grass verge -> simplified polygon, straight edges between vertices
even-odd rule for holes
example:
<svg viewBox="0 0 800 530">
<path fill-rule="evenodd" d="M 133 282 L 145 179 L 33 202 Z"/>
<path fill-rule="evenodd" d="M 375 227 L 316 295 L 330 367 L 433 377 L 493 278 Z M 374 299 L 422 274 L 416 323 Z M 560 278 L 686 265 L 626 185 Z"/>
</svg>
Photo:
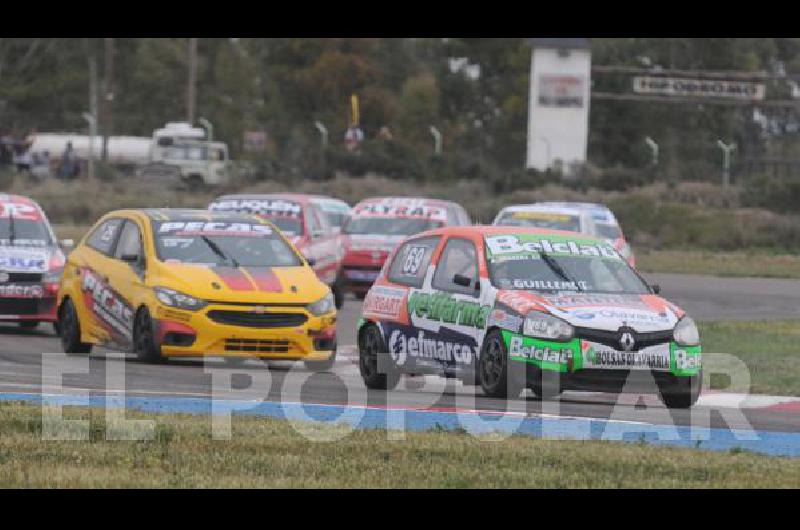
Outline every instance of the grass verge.
<svg viewBox="0 0 800 530">
<path fill-rule="evenodd" d="M 763 394 L 800 396 L 800 321 L 721 321 L 698 323 L 704 352 L 717 352 L 733 354 L 745 363 L 750 371 L 751 381 L 751 393 Z M 712 389 L 716 382 L 712 379 Z"/>
<path fill-rule="evenodd" d="M 637 266 L 642 272 L 662 273 L 704 274 L 719 276 L 780 278 L 800 279 L 800 255 L 780 254 L 765 252 L 735 252 L 684 250 L 654 250 L 636 253 Z"/>
<path fill-rule="evenodd" d="M 288 422 L 270 418 L 234 417 L 232 440 L 213 440 L 208 416 L 158 415 L 128 411 L 128 419 L 151 419 L 157 421 L 153 440 L 143 441 L 106 440 L 103 409 L 70 409 L 70 415 L 91 419 L 88 441 L 42 440 L 41 407 L 7 402 L 0 404 L 0 487 L 86 487 L 90 488 L 129 487 L 306 487 L 383 488 L 431 487 L 442 488 L 569 487 L 592 488 L 800 487 L 800 459 L 769 457 L 736 450 L 726 453 L 618 442 L 594 441 L 542 440 L 518 435 L 498 442 L 454 432 L 408 432 L 404 441 L 389 441 L 383 430 L 355 431 L 334 442 L 313 442 L 296 432 Z M 320 425 L 319 429 L 338 429 L 331 425 Z"/>
</svg>

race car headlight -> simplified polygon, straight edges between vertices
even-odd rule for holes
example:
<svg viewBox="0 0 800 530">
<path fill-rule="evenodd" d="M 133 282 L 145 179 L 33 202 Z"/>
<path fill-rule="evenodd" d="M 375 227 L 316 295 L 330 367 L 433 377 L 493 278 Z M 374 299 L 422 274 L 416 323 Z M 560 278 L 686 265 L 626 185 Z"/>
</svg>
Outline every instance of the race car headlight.
<svg viewBox="0 0 800 530">
<path fill-rule="evenodd" d="M 571 340 L 574 335 L 574 329 L 572 325 L 558 318 L 536 311 L 529 313 L 524 322 L 523 333 L 527 336 L 555 341 L 566 341 Z"/>
<path fill-rule="evenodd" d="M 155 287 L 154 290 L 156 298 L 163 304 L 168 306 L 186 310 L 195 311 L 201 309 L 207 305 L 205 301 L 175 290 L 163 287 Z"/>
<path fill-rule="evenodd" d="M 688 317 L 683 317 L 677 324 L 674 329 L 673 336 L 676 343 L 683 346 L 696 346 L 700 344 L 700 339 L 698 330 L 693 320 Z"/>
<path fill-rule="evenodd" d="M 335 305 L 333 293 L 329 292 L 326 296 L 317 301 L 312 303 L 307 306 L 307 310 L 314 316 L 321 316 L 329 312 L 333 309 Z"/>
</svg>

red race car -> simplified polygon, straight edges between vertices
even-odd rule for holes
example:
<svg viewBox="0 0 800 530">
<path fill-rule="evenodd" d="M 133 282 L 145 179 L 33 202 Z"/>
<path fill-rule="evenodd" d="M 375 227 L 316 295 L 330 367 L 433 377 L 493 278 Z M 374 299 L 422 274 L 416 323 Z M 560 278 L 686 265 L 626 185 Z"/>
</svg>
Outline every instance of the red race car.
<svg viewBox="0 0 800 530">
<path fill-rule="evenodd" d="M 207 209 L 214 211 L 232 211 L 253 213 L 272 221 L 307 259 L 319 278 L 330 286 L 333 292 L 337 309 L 342 306 L 344 299 L 344 291 L 340 274 L 343 252 L 341 240 L 318 201 L 322 196 L 284 193 L 258 194 L 227 195 L 216 198 Z"/>
<path fill-rule="evenodd" d="M 387 257 L 397 244 L 409 236 L 431 229 L 446 226 L 470 225 L 471 221 L 465 209 L 455 202 L 435 199 L 404 197 L 381 197 L 365 199 L 353 207 L 350 220 L 343 228 L 345 254 L 342 268 L 346 289 L 360 299 L 364 297 L 380 271 Z"/>
<path fill-rule="evenodd" d="M 0 194 L 0 321 L 14 321 L 24 328 L 35 328 L 41 322 L 56 322 L 56 296 L 63 271 L 65 258 L 46 216 L 38 204 L 29 198 L 16 195 Z M 64 241 L 65 246 L 70 246 L 72 241 Z"/>
</svg>

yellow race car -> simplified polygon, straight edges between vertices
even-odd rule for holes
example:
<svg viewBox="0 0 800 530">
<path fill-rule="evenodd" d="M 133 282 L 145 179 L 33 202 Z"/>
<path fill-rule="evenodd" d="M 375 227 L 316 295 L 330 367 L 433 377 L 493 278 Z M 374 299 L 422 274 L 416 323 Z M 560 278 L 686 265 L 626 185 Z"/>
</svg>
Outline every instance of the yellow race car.
<svg viewBox="0 0 800 530">
<path fill-rule="evenodd" d="M 64 351 L 71 354 L 88 353 L 96 343 L 132 351 L 142 360 L 156 362 L 168 357 L 220 356 L 232 362 L 252 357 L 286 360 L 303 360 L 310 369 L 325 370 L 332 368 L 336 349 L 336 312 L 330 288 L 319 280 L 307 261 L 271 222 L 249 214 L 177 209 L 114 210 L 100 219 L 68 257 L 57 297 L 60 338 Z"/>
</svg>

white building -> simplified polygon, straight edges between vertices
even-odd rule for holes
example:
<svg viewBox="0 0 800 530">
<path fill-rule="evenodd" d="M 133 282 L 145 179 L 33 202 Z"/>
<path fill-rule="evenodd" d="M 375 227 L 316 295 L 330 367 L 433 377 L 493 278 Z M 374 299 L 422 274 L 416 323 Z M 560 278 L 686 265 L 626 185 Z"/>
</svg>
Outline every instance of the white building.
<svg viewBox="0 0 800 530">
<path fill-rule="evenodd" d="M 591 53 L 588 38 L 537 38 L 530 40 L 532 51 L 530 76 L 528 133 L 526 167 L 544 171 L 549 168 L 562 167 L 565 174 L 570 175 L 574 167 L 586 161 L 588 135 L 591 80 Z"/>
</svg>

